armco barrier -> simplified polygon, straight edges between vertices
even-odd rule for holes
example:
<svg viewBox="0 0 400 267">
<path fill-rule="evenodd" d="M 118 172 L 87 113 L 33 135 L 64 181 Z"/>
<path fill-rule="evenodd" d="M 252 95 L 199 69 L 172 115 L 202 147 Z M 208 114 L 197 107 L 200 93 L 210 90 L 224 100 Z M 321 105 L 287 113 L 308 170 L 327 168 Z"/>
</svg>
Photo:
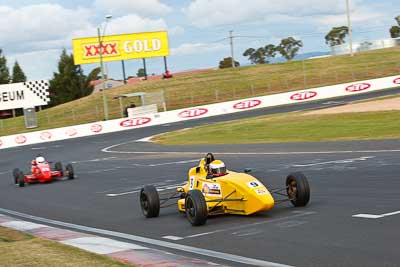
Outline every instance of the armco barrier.
<svg viewBox="0 0 400 267">
<path fill-rule="evenodd" d="M 226 102 L 170 111 L 153 114 L 148 116 L 144 116 L 133 118 L 128 118 L 104 121 L 53 129 L 0 137 L 0 149 L 67 139 L 94 135 L 132 129 L 188 120 L 213 116 L 244 111 L 252 109 L 262 108 L 301 102 L 318 100 L 348 95 L 359 94 L 374 91 L 400 87 L 400 75 L 382 78 L 316 88 L 289 92 Z"/>
</svg>

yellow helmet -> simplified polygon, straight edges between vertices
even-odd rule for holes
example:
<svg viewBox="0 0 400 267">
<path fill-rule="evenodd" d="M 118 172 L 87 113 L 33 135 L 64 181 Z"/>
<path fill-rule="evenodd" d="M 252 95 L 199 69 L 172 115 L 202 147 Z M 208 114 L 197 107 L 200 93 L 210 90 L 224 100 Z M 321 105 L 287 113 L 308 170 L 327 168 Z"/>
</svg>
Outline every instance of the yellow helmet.
<svg viewBox="0 0 400 267">
<path fill-rule="evenodd" d="M 224 163 L 220 160 L 215 160 L 211 162 L 209 167 L 210 173 L 214 176 L 221 176 L 226 174 L 226 167 Z"/>
</svg>

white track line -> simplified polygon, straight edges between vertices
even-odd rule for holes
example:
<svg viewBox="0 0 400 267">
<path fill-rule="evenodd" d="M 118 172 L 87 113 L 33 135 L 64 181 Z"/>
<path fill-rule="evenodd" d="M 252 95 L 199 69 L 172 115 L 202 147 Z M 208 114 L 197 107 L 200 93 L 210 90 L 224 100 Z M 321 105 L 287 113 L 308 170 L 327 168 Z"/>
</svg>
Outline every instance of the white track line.
<svg viewBox="0 0 400 267">
<path fill-rule="evenodd" d="M 354 150 L 320 151 L 300 151 L 278 152 L 213 152 L 220 155 L 290 155 L 313 154 L 339 154 L 362 153 L 377 153 L 400 152 L 400 149 L 392 149 L 390 150 Z M 190 151 L 192 152 L 184 151 L 122 151 L 110 150 L 113 148 L 122 145 L 134 142 L 135 141 L 131 141 L 112 145 L 102 149 L 101 151 L 106 153 L 127 154 L 168 154 L 191 155 L 198 155 L 198 154 L 202 155 L 208 152 L 200 151 Z"/>
<path fill-rule="evenodd" d="M 365 157 L 364 157 L 348 159 L 339 160 L 331 161 L 317 163 L 305 164 L 301 164 L 291 165 L 294 167 L 305 167 L 321 165 L 336 163 L 344 164 L 345 163 L 352 163 L 355 161 L 364 161 L 368 159 L 375 158 L 374 156 L 367 156 Z"/>
<path fill-rule="evenodd" d="M 105 158 L 101 158 L 88 160 L 76 161 L 75 161 L 70 162 L 74 164 L 81 163 L 94 162 L 98 162 L 103 161 L 114 160 L 118 158 L 116 157 L 109 157 Z"/>
<path fill-rule="evenodd" d="M 201 233 L 187 236 L 183 237 L 184 238 L 190 238 L 202 236 L 207 235 L 224 232 L 231 232 L 234 230 L 252 227 L 253 226 L 259 225 L 272 223 L 288 219 L 292 219 L 295 218 L 314 214 L 317 212 L 309 211 L 311 212 L 297 213 L 296 215 L 288 216 L 283 217 L 269 220 L 266 220 L 254 223 L 236 226 L 235 227 L 225 228 L 208 232 Z"/>
<path fill-rule="evenodd" d="M 108 197 L 113 197 L 125 195 L 130 194 L 132 194 L 140 192 L 142 187 L 139 188 L 131 191 L 130 191 L 119 193 L 109 193 L 105 195 Z M 182 183 L 157 187 L 157 191 L 159 192 L 171 189 L 174 189 L 184 185 L 187 182 L 183 182 L 185 183 Z"/>
<path fill-rule="evenodd" d="M 378 215 L 370 214 L 358 214 L 351 216 L 353 217 L 360 218 L 377 219 L 389 216 L 400 214 L 400 211 L 394 211 L 396 212 L 392 212 Z"/>
<path fill-rule="evenodd" d="M 232 262 L 239 263 L 256 266 L 277 267 L 289 267 L 291 266 L 268 261 L 251 258 L 210 250 L 183 245 L 177 244 L 170 242 L 148 238 L 129 234 L 96 228 L 73 224 L 39 217 L 14 211 L 0 208 L 0 212 L 24 218 L 46 223 L 56 225 L 87 232 L 109 236 L 115 237 L 157 246 L 191 253 L 198 255 L 220 259 Z"/>
</svg>

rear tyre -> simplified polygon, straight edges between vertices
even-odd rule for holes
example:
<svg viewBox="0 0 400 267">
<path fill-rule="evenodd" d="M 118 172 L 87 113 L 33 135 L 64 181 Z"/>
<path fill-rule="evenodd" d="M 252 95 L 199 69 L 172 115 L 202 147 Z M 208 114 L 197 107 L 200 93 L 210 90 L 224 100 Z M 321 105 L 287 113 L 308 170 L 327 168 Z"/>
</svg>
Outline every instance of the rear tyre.
<svg viewBox="0 0 400 267">
<path fill-rule="evenodd" d="M 159 216 L 160 206 L 160 202 L 158 193 L 156 189 L 153 185 L 146 185 L 141 189 L 140 194 L 140 203 L 143 215 L 147 218 L 157 217 Z"/>
<path fill-rule="evenodd" d="M 66 165 L 66 169 L 65 173 L 69 180 L 70 179 L 74 179 L 74 170 L 72 164 L 68 164 Z"/>
<path fill-rule="evenodd" d="M 189 221 L 192 225 L 193 226 L 200 226 L 205 224 L 207 219 L 208 214 L 207 205 L 204 196 L 200 190 L 190 190 L 187 194 L 185 200 L 185 210 L 186 216 Z"/>
<path fill-rule="evenodd" d="M 15 168 L 12 173 L 13 173 L 13 179 L 14 177 L 13 181 L 14 179 L 14 184 L 18 184 L 18 176 L 19 172 L 21 172 L 19 168 Z"/>
<path fill-rule="evenodd" d="M 295 172 L 288 175 L 286 181 L 286 185 L 287 193 L 288 197 L 294 206 L 297 207 L 306 206 L 310 199 L 310 188 L 306 177 L 303 173 L 299 172 Z"/>
<path fill-rule="evenodd" d="M 25 179 L 24 175 L 22 171 L 21 170 L 18 174 L 17 179 L 19 187 L 24 187 L 25 185 Z"/>
<path fill-rule="evenodd" d="M 56 162 L 54 166 L 56 172 L 57 171 L 61 173 L 62 176 L 63 174 L 63 167 L 61 162 Z"/>
</svg>

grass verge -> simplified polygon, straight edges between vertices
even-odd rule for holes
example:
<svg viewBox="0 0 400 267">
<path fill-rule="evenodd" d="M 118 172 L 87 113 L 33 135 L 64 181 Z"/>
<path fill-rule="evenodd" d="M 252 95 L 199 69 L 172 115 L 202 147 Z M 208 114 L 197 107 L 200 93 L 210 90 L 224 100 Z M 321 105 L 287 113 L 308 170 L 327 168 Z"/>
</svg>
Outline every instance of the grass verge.
<svg viewBox="0 0 400 267">
<path fill-rule="evenodd" d="M 275 64 L 265 64 L 253 66 L 246 66 L 233 69 L 211 70 L 190 74 L 174 75 L 174 79 L 144 81 L 136 84 L 130 84 L 106 91 L 111 119 L 120 118 L 121 114 L 118 101 L 114 97 L 123 93 L 142 92 L 164 92 L 166 103 L 168 110 L 258 96 L 317 87 L 394 75 L 398 75 L 400 71 L 400 47 L 358 53 L 353 57 L 345 55 L 301 61 L 297 61 Z M 40 130 L 92 122 L 104 119 L 102 93 L 96 93 L 84 98 L 41 111 L 37 113 L 39 127 L 32 130 Z M 23 116 L 10 119 L 0 120 L 0 135 L 5 135 L 26 132 Z"/>
<path fill-rule="evenodd" d="M 32 267 L 40 267 L 44 266 L 49 267 L 70 267 L 74 266 L 97 267 L 125 267 L 132 266 L 112 259 L 105 256 L 99 255 L 69 246 L 64 245 L 56 242 L 34 237 L 8 228 L 0 227 L 0 266 L 19 267 L 19 266 L 23 267 L 27 266 Z"/>
<path fill-rule="evenodd" d="M 231 144 L 254 143 L 297 142 L 326 141 L 351 140 L 381 139 L 400 138 L 400 111 L 383 111 L 379 112 L 348 113 L 321 115 L 310 115 L 304 116 L 302 112 L 295 112 L 287 114 L 271 115 L 220 123 L 209 126 L 201 126 L 186 130 L 173 132 L 155 137 L 153 141 L 163 144 L 183 145 L 190 144 Z"/>
</svg>

